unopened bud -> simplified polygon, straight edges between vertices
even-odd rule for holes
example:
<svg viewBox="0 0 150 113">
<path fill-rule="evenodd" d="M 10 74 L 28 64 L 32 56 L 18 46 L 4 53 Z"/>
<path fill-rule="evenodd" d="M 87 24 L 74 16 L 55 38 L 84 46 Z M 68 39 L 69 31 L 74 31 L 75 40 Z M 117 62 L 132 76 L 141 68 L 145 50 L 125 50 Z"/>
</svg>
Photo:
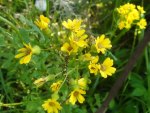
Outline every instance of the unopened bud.
<svg viewBox="0 0 150 113">
<path fill-rule="evenodd" d="M 41 50 L 39 46 L 38 47 L 37 45 L 33 47 L 32 50 L 33 54 L 40 54 Z"/>
</svg>

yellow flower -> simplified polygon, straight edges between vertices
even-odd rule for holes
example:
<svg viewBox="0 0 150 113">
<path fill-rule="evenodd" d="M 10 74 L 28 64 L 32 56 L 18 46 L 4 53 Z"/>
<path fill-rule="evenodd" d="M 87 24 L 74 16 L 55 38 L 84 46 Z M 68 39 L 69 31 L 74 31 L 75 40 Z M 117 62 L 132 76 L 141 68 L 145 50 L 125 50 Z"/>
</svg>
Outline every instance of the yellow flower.
<svg viewBox="0 0 150 113">
<path fill-rule="evenodd" d="M 35 87 L 40 87 L 49 80 L 49 77 L 42 77 L 40 78 L 36 80 L 35 80 L 33 84 L 37 86 Z"/>
<path fill-rule="evenodd" d="M 125 26 L 125 22 L 124 21 L 120 21 L 118 25 L 119 29 L 122 30 Z"/>
<path fill-rule="evenodd" d="M 28 45 L 24 43 L 24 45 L 25 47 L 18 50 L 18 52 L 21 52 L 15 56 L 15 58 L 21 58 L 21 60 L 20 60 L 20 64 L 26 64 L 30 62 L 31 59 L 31 57 L 33 53 L 33 49 L 29 43 Z M 21 57 L 22 57 L 22 58 Z"/>
<path fill-rule="evenodd" d="M 87 61 L 91 60 L 91 54 L 89 53 L 87 53 L 81 56 L 83 57 L 81 57 L 84 61 L 88 60 Z"/>
<path fill-rule="evenodd" d="M 82 22 L 82 20 L 76 19 L 72 20 L 68 19 L 67 23 L 66 21 L 63 21 L 62 25 L 66 28 L 70 30 L 75 31 L 80 29 L 80 26 Z"/>
<path fill-rule="evenodd" d="M 87 84 L 91 82 L 91 81 L 86 78 L 80 78 L 78 81 L 79 88 L 84 89 L 88 88 L 87 87 Z"/>
<path fill-rule="evenodd" d="M 147 25 L 147 23 L 145 19 L 141 19 L 137 24 L 138 25 L 140 29 L 145 29 Z"/>
<path fill-rule="evenodd" d="M 40 19 L 38 21 L 38 18 L 35 22 L 36 25 L 42 30 L 48 28 L 49 22 L 50 22 L 49 18 L 45 17 L 42 15 L 40 15 Z"/>
<path fill-rule="evenodd" d="M 62 82 L 63 81 L 59 81 L 55 83 L 53 83 L 50 87 L 53 92 L 59 91 L 57 90 L 59 89 Z"/>
<path fill-rule="evenodd" d="M 90 71 L 90 73 L 94 73 L 96 76 L 99 69 L 100 66 L 98 65 L 100 64 L 90 63 L 88 67 Z"/>
<path fill-rule="evenodd" d="M 106 58 L 102 64 L 100 65 L 100 69 L 99 69 L 102 77 L 107 78 L 107 75 L 111 76 L 111 75 L 115 73 L 116 69 L 117 68 L 112 67 L 113 65 L 113 60 L 109 58 Z"/>
<path fill-rule="evenodd" d="M 63 44 L 62 48 L 61 46 L 61 51 L 66 52 L 70 55 L 72 53 L 77 53 L 78 49 L 78 47 L 75 43 L 72 42 L 68 43 Z"/>
<path fill-rule="evenodd" d="M 104 34 L 99 37 L 97 37 L 96 41 L 96 45 L 95 46 L 97 50 L 98 53 L 102 52 L 104 55 L 106 51 L 106 49 L 110 49 L 112 46 L 110 41 L 107 37 L 106 39 Z"/>
<path fill-rule="evenodd" d="M 91 60 L 90 58 L 92 64 L 93 62 L 94 64 L 98 62 L 99 58 L 98 56 L 91 56 Z"/>
<path fill-rule="evenodd" d="M 47 113 L 58 113 L 58 110 L 61 110 L 62 108 L 58 102 L 54 99 L 48 99 L 47 102 L 46 100 L 42 106 L 44 109 L 45 111 L 46 109 Z"/>
<path fill-rule="evenodd" d="M 141 12 L 139 13 L 144 14 L 145 12 L 143 8 L 144 7 L 138 6 L 137 5 L 137 9 Z"/>
<path fill-rule="evenodd" d="M 75 44 L 76 42 L 76 46 L 77 45 L 80 47 L 86 47 L 87 46 L 87 42 L 84 40 L 88 37 L 86 36 L 88 35 L 84 34 L 85 30 L 79 30 L 75 33 L 72 33 L 71 37 L 69 38 L 71 42 L 72 40 Z"/>
<path fill-rule="evenodd" d="M 79 89 L 76 89 L 70 93 L 70 95 L 69 102 L 73 104 L 74 105 L 78 100 L 79 103 L 83 103 L 85 100 L 85 99 L 82 95 L 82 94 L 86 94 L 87 93 L 83 90 Z"/>
</svg>

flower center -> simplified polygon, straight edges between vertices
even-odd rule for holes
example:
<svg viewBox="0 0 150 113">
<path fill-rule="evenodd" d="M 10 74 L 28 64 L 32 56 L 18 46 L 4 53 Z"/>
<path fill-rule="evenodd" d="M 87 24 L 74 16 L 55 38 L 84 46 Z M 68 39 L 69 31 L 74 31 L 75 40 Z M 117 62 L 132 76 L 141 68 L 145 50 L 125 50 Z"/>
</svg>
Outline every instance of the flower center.
<svg viewBox="0 0 150 113">
<path fill-rule="evenodd" d="M 69 51 L 71 51 L 73 49 L 70 45 L 67 49 Z"/>
<path fill-rule="evenodd" d="M 96 68 L 95 67 L 91 67 L 92 70 L 96 70 Z"/>
<path fill-rule="evenodd" d="M 76 97 L 78 96 L 79 92 L 75 91 L 73 95 Z"/>
<path fill-rule="evenodd" d="M 27 49 L 26 54 L 27 55 L 31 54 L 32 50 L 31 49 Z"/>
<path fill-rule="evenodd" d="M 101 70 L 104 71 L 106 70 L 106 66 L 102 65 L 101 66 Z"/>
<path fill-rule="evenodd" d="M 103 45 L 100 43 L 98 43 L 98 48 L 103 48 Z"/>
<path fill-rule="evenodd" d="M 55 103 L 51 102 L 49 102 L 49 106 L 55 106 Z"/>
</svg>

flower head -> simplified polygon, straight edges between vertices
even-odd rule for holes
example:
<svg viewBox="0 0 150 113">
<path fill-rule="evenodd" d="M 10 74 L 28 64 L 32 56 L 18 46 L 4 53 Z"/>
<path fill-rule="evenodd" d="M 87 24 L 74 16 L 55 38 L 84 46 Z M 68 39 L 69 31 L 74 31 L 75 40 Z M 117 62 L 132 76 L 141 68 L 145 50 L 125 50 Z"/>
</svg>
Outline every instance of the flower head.
<svg viewBox="0 0 150 113">
<path fill-rule="evenodd" d="M 62 82 L 61 80 L 57 82 L 52 84 L 50 87 L 53 92 L 59 91 L 57 90 L 59 89 Z"/>
<path fill-rule="evenodd" d="M 74 105 L 78 100 L 79 103 L 83 103 L 85 100 L 85 99 L 82 95 L 82 94 L 86 94 L 86 92 L 84 90 L 80 89 L 76 89 L 70 93 L 70 95 L 69 102 L 73 104 Z"/>
<path fill-rule="evenodd" d="M 49 80 L 49 77 L 42 77 L 40 78 L 36 80 L 35 80 L 33 84 L 37 86 L 35 87 L 40 87 Z"/>
<path fill-rule="evenodd" d="M 58 102 L 54 99 L 48 99 L 47 102 L 46 100 L 42 106 L 44 109 L 45 110 L 49 113 L 58 113 L 58 110 L 61 110 L 62 108 Z"/>
<path fill-rule="evenodd" d="M 105 54 L 106 50 L 111 48 L 112 46 L 110 41 L 107 37 L 106 39 L 104 34 L 99 37 L 97 37 L 96 41 L 96 45 L 95 46 L 97 50 L 98 53 L 103 52 L 101 53 Z"/>
<path fill-rule="evenodd" d="M 70 54 L 75 53 L 77 53 L 78 49 L 78 46 L 73 42 L 67 43 L 67 42 L 64 44 L 63 45 L 61 48 L 61 51 L 66 52 L 70 55 Z"/>
<path fill-rule="evenodd" d="M 144 7 L 138 6 L 137 5 L 137 9 L 141 12 L 139 13 L 144 14 L 145 12 L 143 8 Z"/>
<path fill-rule="evenodd" d="M 87 87 L 87 83 L 88 85 L 91 81 L 89 79 L 85 78 L 81 78 L 77 80 L 79 81 L 78 82 L 79 88 L 84 89 L 88 88 Z"/>
<path fill-rule="evenodd" d="M 87 45 L 87 43 L 85 39 L 88 37 L 86 36 L 88 35 L 84 34 L 85 30 L 79 30 L 75 33 L 72 33 L 71 37 L 69 38 L 71 42 L 72 41 L 77 45 L 80 47 L 86 47 Z"/>
<path fill-rule="evenodd" d="M 147 25 L 147 23 L 145 19 L 141 19 L 137 24 L 138 25 L 140 29 L 145 29 Z"/>
<path fill-rule="evenodd" d="M 25 47 L 18 50 L 18 52 L 21 52 L 14 57 L 17 58 L 21 58 L 20 63 L 21 64 L 26 64 L 30 62 L 32 54 L 33 54 L 33 49 L 29 43 L 28 45 L 24 43 L 24 45 Z"/>
<path fill-rule="evenodd" d="M 72 20 L 68 19 L 67 23 L 66 21 L 63 21 L 62 25 L 66 28 L 70 30 L 75 31 L 79 30 L 82 22 L 82 20 L 76 19 Z"/>
<path fill-rule="evenodd" d="M 107 78 L 107 75 L 111 76 L 114 72 L 115 74 L 116 68 L 112 67 L 113 65 L 113 60 L 109 58 L 106 58 L 102 64 L 100 65 L 100 69 L 99 69 L 102 77 Z"/>
<path fill-rule="evenodd" d="M 90 63 L 88 67 L 90 71 L 90 73 L 95 73 L 93 74 L 97 75 L 99 68 L 99 64 L 91 63 Z"/>
<path fill-rule="evenodd" d="M 35 24 L 42 30 L 48 28 L 48 25 L 50 21 L 49 18 L 45 17 L 42 15 L 40 15 L 40 19 L 35 21 Z"/>
</svg>

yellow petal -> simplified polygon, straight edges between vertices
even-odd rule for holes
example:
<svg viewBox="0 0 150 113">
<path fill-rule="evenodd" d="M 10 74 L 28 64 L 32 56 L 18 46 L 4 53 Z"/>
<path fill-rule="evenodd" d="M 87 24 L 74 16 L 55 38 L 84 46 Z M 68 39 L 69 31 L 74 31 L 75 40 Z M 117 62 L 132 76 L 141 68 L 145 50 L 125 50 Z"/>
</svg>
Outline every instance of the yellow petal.
<svg viewBox="0 0 150 113">
<path fill-rule="evenodd" d="M 76 97 L 73 96 L 73 93 L 72 93 L 69 99 L 69 102 L 72 103 L 73 106 L 77 100 Z"/>
<path fill-rule="evenodd" d="M 24 48 L 22 48 L 17 51 L 19 52 L 24 52 L 28 49 Z"/>
<path fill-rule="evenodd" d="M 107 78 L 107 74 L 104 72 L 100 70 L 101 76 L 105 78 Z"/>
<path fill-rule="evenodd" d="M 21 57 L 20 64 L 25 64 L 29 63 L 29 62 L 31 59 L 31 55 L 28 55 L 26 56 L 22 58 Z"/>
<path fill-rule="evenodd" d="M 25 53 L 20 53 L 16 55 L 15 54 L 15 58 L 19 58 L 25 56 L 27 54 Z"/>
<path fill-rule="evenodd" d="M 77 98 L 79 102 L 79 103 L 83 103 L 85 100 L 85 99 L 80 93 Z"/>
</svg>

